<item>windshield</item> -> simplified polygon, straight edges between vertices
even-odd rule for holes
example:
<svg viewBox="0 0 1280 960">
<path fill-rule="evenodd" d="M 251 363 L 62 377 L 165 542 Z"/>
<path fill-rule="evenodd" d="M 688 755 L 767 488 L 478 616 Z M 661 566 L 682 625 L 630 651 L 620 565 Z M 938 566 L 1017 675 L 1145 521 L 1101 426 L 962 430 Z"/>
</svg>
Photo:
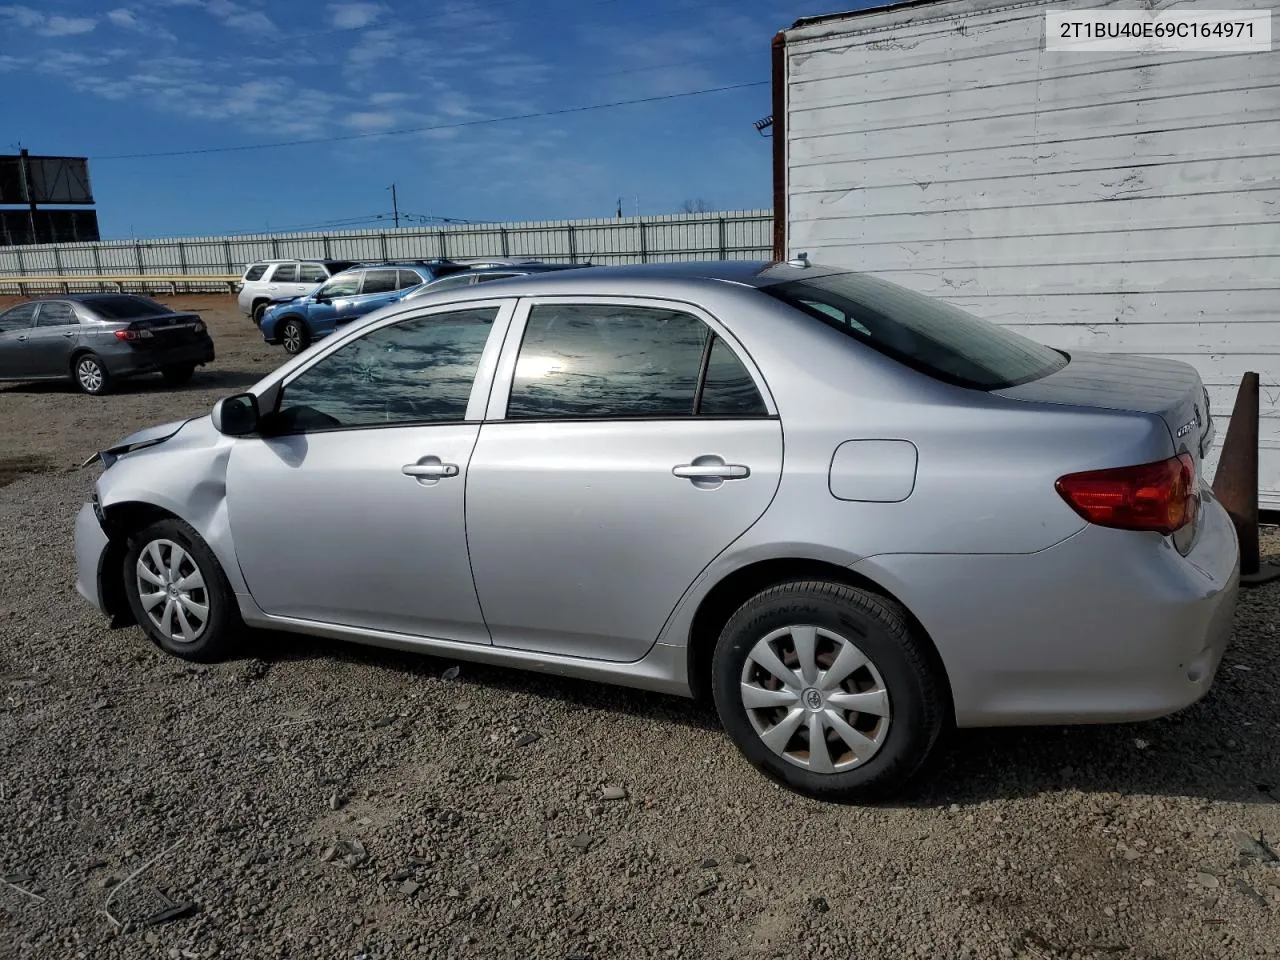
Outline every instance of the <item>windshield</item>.
<svg viewBox="0 0 1280 960">
<path fill-rule="evenodd" d="M 91 311 L 104 319 L 123 320 L 164 315 L 171 312 L 168 308 L 148 298 L 137 296 L 118 295 L 89 298 L 80 301 Z"/>
<path fill-rule="evenodd" d="M 864 274 L 842 273 L 761 287 L 762 291 L 800 310 L 872 348 L 938 380 L 973 389 L 996 390 L 1042 378 L 1064 367 L 1069 360 L 1064 354 L 969 313 L 950 304 Z"/>
</svg>

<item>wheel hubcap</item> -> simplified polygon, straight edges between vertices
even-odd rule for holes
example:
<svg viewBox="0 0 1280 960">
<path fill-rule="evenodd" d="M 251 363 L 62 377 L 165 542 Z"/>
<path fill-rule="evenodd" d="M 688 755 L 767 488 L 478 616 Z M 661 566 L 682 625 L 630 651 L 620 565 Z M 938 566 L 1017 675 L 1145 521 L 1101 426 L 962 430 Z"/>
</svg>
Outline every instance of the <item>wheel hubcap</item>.
<svg viewBox="0 0 1280 960">
<path fill-rule="evenodd" d="M 879 751 L 888 733 L 891 713 L 888 692 L 877 668 L 854 643 L 832 630 L 808 625 L 794 625 L 775 630 L 758 641 L 747 656 L 740 679 L 740 694 L 750 723 L 768 748 L 787 762 L 815 773 L 841 773 L 866 763 Z"/>
<path fill-rule="evenodd" d="M 284 336 L 284 343 L 287 351 L 293 353 L 297 353 L 301 346 L 301 335 L 296 326 L 290 325 L 286 330 Z"/>
<path fill-rule="evenodd" d="M 136 587 L 140 602 L 152 624 L 167 638 L 177 643 L 192 643 L 199 639 L 207 625 L 209 614 L 209 598 L 203 575 L 193 558 L 183 547 L 167 539 L 150 541 L 140 554 L 136 566 Z"/>
<path fill-rule="evenodd" d="M 78 364 L 77 371 L 79 381 L 87 390 L 94 391 L 98 390 L 102 384 L 102 372 L 96 361 L 85 359 Z"/>
</svg>

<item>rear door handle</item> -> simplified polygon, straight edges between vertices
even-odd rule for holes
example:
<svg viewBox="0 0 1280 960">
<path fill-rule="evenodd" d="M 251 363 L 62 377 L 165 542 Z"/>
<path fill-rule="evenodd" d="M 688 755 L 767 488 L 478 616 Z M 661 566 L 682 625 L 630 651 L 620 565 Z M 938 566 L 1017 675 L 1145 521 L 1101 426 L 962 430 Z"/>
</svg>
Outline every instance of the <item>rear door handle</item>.
<svg viewBox="0 0 1280 960">
<path fill-rule="evenodd" d="M 20 335 L 15 339 L 19 342 L 25 342 L 30 339 L 29 335 Z"/>
<path fill-rule="evenodd" d="M 61 334 L 64 338 L 70 339 L 76 335 L 76 331 L 68 331 Z"/>
<path fill-rule="evenodd" d="M 458 476 L 459 468 L 456 464 L 442 462 L 436 457 L 424 457 L 420 461 L 402 466 L 402 474 L 424 480 Z"/>
<path fill-rule="evenodd" d="M 747 478 L 750 474 L 750 469 L 747 465 L 727 464 L 723 463 L 684 464 L 673 467 L 672 472 L 675 477 L 694 479 L 718 479 L 723 480 Z"/>
</svg>

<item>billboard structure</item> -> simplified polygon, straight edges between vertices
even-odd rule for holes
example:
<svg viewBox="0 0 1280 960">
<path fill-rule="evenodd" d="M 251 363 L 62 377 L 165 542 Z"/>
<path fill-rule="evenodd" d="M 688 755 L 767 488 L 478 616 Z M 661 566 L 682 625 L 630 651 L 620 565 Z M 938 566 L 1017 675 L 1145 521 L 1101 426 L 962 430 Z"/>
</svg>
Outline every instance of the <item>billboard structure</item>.
<svg viewBox="0 0 1280 960">
<path fill-rule="evenodd" d="M 59 242 L 96 241 L 100 239 L 96 214 L 94 210 L 41 210 L 39 206 L 49 204 L 91 206 L 94 202 L 86 157 L 32 156 L 24 149 L 17 155 L 0 156 L 0 205 L 24 205 L 26 210 L 0 209 L 0 245 L 20 245 Z"/>
</svg>

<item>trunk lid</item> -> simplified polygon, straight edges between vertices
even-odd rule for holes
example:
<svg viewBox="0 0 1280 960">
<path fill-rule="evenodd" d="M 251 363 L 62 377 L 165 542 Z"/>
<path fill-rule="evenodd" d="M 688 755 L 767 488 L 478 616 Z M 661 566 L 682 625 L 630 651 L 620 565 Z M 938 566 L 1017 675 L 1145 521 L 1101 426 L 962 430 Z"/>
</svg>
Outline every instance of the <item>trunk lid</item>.
<svg viewBox="0 0 1280 960">
<path fill-rule="evenodd" d="M 133 346 L 143 349 L 161 349 L 172 346 L 193 343 L 202 338 L 205 327 L 200 315 L 193 313 L 176 313 L 133 320 L 124 328 L 139 335 L 135 338 L 130 338 L 128 342 Z"/>
<path fill-rule="evenodd" d="M 1201 461 L 1214 439 L 1215 429 L 1210 413 L 1208 396 L 1197 370 L 1187 363 L 1148 357 L 1073 351 L 1068 364 L 1057 372 L 1041 379 L 994 392 L 998 396 L 1024 401 L 1136 412 L 1160 416 L 1167 426 L 1174 440 L 1175 453 L 1190 452 L 1195 459 L 1199 477 Z"/>
</svg>

